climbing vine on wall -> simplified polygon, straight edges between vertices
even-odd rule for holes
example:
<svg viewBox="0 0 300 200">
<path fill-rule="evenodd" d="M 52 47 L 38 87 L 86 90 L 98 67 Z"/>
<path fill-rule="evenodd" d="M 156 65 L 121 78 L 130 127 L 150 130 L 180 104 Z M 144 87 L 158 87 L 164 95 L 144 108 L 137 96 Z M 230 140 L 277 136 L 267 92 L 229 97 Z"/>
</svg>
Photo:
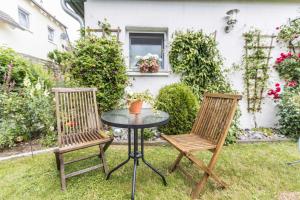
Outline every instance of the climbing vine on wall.
<svg viewBox="0 0 300 200">
<path fill-rule="evenodd" d="M 235 93 L 227 81 L 222 70 L 223 60 L 217 47 L 216 32 L 212 34 L 206 34 L 202 31 L 196 31 L 188 30 L 186 31 L 177 31 L 173 36 L 169 53 L 169 60 L 173 71 L 181 76 L 181 81 L 190 87 L 199 99 L 200 100 L 204 92 Z M 240 112 L 237 112 L 226 139 L 226 143 L 233 143 L 236 139 L 239 130 L 239 120 Z"/>
<path fill-rule="evenodd" d="M 252 30 L 244 34 L 245 44 L 245 54 L 243 58 L 243 62 L 245 67 L 245 71 L 244 78 L 246 88 L 247 102 L 248 112 L 253 113 L 257 112 L 261 110 L 262 96 L 265 90 L 267 81 L 269 77 L 268 72 L 268 66 L 273 42 L 274 35 L 263 35 L 260 30 Z"/>
<path fill-rule="evenodd" d="M 278 27 L 275 28 L 278 30 L 279 30 L 277 37 L 277 42 L 280 42 L 286 45 L 290 51 L 296 52 L 296 49 L 300 47 L 300 18 L 296 18 L 298 19 L 290 20 L 289 20 L 287 24 L 284 24 Z"/>
</svg>

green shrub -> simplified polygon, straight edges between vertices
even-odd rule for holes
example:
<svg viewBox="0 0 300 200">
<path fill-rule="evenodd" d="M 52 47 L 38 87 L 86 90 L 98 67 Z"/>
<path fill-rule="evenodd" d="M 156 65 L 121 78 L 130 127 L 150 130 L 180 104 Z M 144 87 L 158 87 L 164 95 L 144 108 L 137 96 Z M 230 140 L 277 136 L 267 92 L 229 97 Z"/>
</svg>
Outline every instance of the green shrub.
<svg viewBox="0 0 300 200">
<path fill-rule="evenodd" d="M 279 123 L 280 132 L 285 135 L 296 138 L 300 138 L 300 86 L 293 88 L 286 88 L 283 94 L 279 103 L 279 110 L 278 115 L 280 116 Z"/>
<path fill-rule="evenodd" d="M 144 130 L 144 139 L 147 140 L 148 140 L 154 137 L 155 135 L 155 134 L 154 130 L 150 129 L 151 128 L 147 128 L 145 129 Z"/>
<path fill-rule="evenodd" d="M 0 105 L 1 109 L 0 116 L 0 148 L 10 147 L 14 145 L 16 141 L 25 141 L 32 138 L 54 134 L 54 121 L 55 123 L 53 104 L 53 98 L 46 87 L 43 82 L 39 80 L 34 84 L 26 77 L 24 80 L 23 87 L 17 92 L 12 92 L 8 93 L 1 91 L 0 100 Z"/>
<path fill-rule="evenodd" d="M 0 85 L 3 85 L 4 77 L 5 73 L 7 73 L 9 64 L 13 66 L 13 68 L 11 76 L 11 81 L 15 83 L 15 88 L 17 89 L 23 86 L 23 81 L 26 75 L 27 76 L 28 76 L 30 80 L 34 83 L 36 83 L 38 79 L 42 80 L 48 88 L 49 88 L 54 85 L 54 80 L 53 75 L 49 70 L 45 70 L 42 66 L 30 63 L 27 59 L 24 58 L 13 50 L 13 49 L 0 46 Z"/>
<path fill-rule="evenodd" d="M 160 90 L 155 103 L 155 107 L 160 110 L 167 112 L 170 116 L 170 120 L 168 124 L 159 128 L 160 131 L 165 134 L 182 134 L 186 133 L 190 131 L 198 110 L 198 102 L 196 97 L 188 86 L 178 83 L 177 83 L 166 86 Z"/>
<path fill-rule="evenodd" d="M 73 53 L 64 51 L 60 51 L 56 49 L 48 53 L 48 58 L 50 59 L 56 64 L 60 66 L 60 69 L 63 74 L 68 72 L 70 65 L 70 64 L 72 60 L 72 54 Z"/>
<path fill-rule="evenodd" d="M 99 37 L 89 34 L 77 41 L 73 54 L 73 58 L 71 64 L 70 72 L 73 78 L 82 86 L 91 87 L 95 87 L 98 89 L 97 96 L 97 101 L 101 110 L 105 111 L 113 109 L 118 103 L 123 96 L 125 86 L 126 88 L 127 82 L 126 67 L 123 59 L 121 46 L 115 37 Z"/>
</svg>

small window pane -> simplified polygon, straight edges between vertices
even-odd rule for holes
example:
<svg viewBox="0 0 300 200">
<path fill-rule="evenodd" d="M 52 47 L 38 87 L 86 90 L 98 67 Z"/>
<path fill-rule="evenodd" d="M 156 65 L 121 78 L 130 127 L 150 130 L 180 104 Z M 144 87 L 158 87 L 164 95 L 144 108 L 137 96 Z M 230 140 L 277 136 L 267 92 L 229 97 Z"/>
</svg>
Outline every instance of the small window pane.
<svg viewBox="0 0 300 200">
<path fill-rule="evenodd" d="M 53 41 L 54 39 L 54 29 L 53 29 L 49 27 L 48 28 L 48 39 L 49 41 Z"/>
<path fill-rule="evenodd" d="M 130 68 L 135 69 L 137 68 L 136 64 L 138 60 L 135 58 L 138 56 L 144 56 L 148 54 L 148 53 L 157 55 L 161 59 L 160 64 L 160 65 L 163 70 L 163 54 L 164 38 L 164 34 L 162 33 L 131 33 L 129 34 L 130 40 Z"/>
<path fill-rule="evenodd" d="M 20 9 L 18 11 L 19 17 L 19 21 L 20 25 L 28 29 L 29 27 L 29 14 L 26 12 Z"/>
</svg>

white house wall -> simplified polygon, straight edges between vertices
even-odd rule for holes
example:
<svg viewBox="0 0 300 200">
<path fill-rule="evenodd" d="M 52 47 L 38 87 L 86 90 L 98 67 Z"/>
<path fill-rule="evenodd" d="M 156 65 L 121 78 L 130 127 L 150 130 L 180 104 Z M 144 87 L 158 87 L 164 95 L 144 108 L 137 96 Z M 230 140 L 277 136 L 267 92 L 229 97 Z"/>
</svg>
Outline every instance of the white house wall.
<svg viewBox="0 0 300 200">
<path fill-rule="evenodd" d="M 32 4 L 30 0 L 12 0 L 6 1 L 2 0 L 0 10 L 1 10 L 11 16 L 17 22 L 19 22 L 18 15 L 18 6 L 30 13 L 29 17 L 30 25 L 29 30 L 21 30 L 17 28 L 13 28 L 9 25 L 5 23 L 0 21 L 0 45 L 3 45 L 12 48 L 18 52 L 30 55 L 39 58 L 43 59 L 47 59 L 47 55 L 49 51 L 56 49 L 63 50 L 62 44 L 67 45 L 66 42 L 61 40 L 60 37 L 61 33 L 65 32 L 65 30 L 53 20 L 52 20 L 41 13 L 39 8 Z M 53 42 L 48 41 L 48 25 L 55 30 L 55 34 Z"/>
<path fill-rule="evenodd" d="M 290 3 L 264 3 L 258 2 L 254 3 L 224 2 L 184 1 L 119 1 L 86 0 L 85 5 L 85 20 L 86 26 L 93 28 L 97 27 L 97 21 L 107 18 L 114 28 L 120 26 L 121 30 L 120 40 L 123 42 L 124 54 L 128 66 L 129 48 L 129 39 L 125 29 L 127 27 L 147 27 L 168 28 L 168 33 L 167 37 L 170 42 L 171 37 L 175 30 L 196 29 L 202 29 L 207 33 L 217 31 L 217 35 L 218 47 L 224 59 L 224 68 L 231 68 L 233 63 L 240 64 L 243 53 L 244 40 L 242 34 L 252 27 L 258 28 L 266 34 L 276 33 L 275 28 L 288 21 L 288 18 L 293 18 L 300 16 L 299 9 L 300 4 Z M 163 86 L 175 82 L 179 81 L 179 77 L 171 74 L 166 77 L 134 77 L 133 84 L 133 88 L 137 91 L 150 89 L 153 94 L 157 94 L 158 90 Z M 256 114 L 257 123 L 259 127 L 275 127 L 277 122 L 275 104 L 263 94 L 266 98 L 264 99 L 261 113 Z M 240 10 L 237 16 L 238 22 L 232 31 L 226 34 L 224 31 L 225 22 L 224 18 L 226 11 L 236 8 Z M 240 105 L 242 110 L 241 125 L 244 128 L 251 128 L 254 126 L 253 117 L 247 111 L 245 94 L 244 98 Z M 279 53 L 286 50 L 280 48 L 275 41 L 276 47 L 272 52 L 272 58 L 270 65 L 271 76 L 268 83 L 268 87 L 273 87 L 275 82 L 279 81 L 278 76 L 272 68 L 275 59 Z M 243 94 L 245 93 L 243 81 L 243 73 L 236 71 L 228 76 L 234 88 Z M 165 65 L 170 69 L 169 63 Z"/>
</svg>

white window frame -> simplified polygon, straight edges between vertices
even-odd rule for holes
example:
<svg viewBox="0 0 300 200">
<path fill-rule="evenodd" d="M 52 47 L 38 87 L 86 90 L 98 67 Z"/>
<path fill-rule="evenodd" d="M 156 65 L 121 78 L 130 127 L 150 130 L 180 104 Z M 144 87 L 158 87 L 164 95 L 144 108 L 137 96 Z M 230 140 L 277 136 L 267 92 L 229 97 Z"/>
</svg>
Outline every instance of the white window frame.
<svg viewBox="0 0 300 200">
<path fill-rule="evenodd" d="M 55 34 L 55 32 L 54 28 L 53 28 L 49 26 L 47 26 L 47 31 L 48 35 L 47 33 L 48 36 L 48 41 L 50 42 L 54 42 Z M 53 35 L 53 37 L 51 38 L 49 37 L 50 35 L 50 29 L 52 31 Z"/>
<path fill-rule="evenodd" d="M 126 44 L 128 52 L 128 57 L 127 64 L 128 68 L 127 69 L 129 73 L 129 75 L 151 75 L 152 73 L 141 73 L 131 68 L 130 63 L 130 33 L 149 33 L 153 34 L 157 33 L 159 34 L 163 34 L 164 38 L 163 37 L 164 42 L 163 47 L 163 69 L 160 68 L 158 73 L 153 73 L 154 76 L 155 75 L 160 75 L 164 76 L 168 74 L 169 74 L 168 55 L 167 51 L 168 37 L 168 30 L 167 28 L 153 27 L 126 27 Z"/>
<path fill-rule="evenodd" d="M 30 13 L 24 9 L 20 7 L 18 7 L 18 19 L 20 26 L 21 26 L 28 30 L 30 29 Z M 24 14 L 26 17 L 26 24 L 27 22 L 26 26 L 22 25 L 21 22 L 20 17 L 20 13 Z"/>
</svg>

